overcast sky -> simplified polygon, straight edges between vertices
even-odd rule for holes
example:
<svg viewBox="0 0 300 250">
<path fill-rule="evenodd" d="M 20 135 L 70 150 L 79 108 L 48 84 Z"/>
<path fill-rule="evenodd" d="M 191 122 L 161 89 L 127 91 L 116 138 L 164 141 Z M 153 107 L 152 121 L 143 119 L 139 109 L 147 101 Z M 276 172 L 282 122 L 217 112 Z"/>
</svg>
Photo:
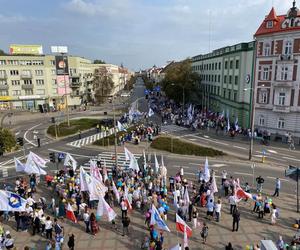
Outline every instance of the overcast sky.
<svg viewBox="0 0 300 250">
<path fill-rule="evenodd" d="M 70 54 L 83 56 L 92 59 L 102 59 L 109 63 L 122 64 L 137 71 L 141 68 L 150 67 L 155 64 L 159 66 L 163 65 L 169 60 L 177 60 L 208 52 L 213 49 L 241 42 L 250 41 L 263 18 L 268 14 L 273 4 L 278 14 L 285 14 L 292 4 L 292 0 L 143 0 L 0 0 L 0 48 L 8 51 L 9 44 L 15 43 L 20 44 L 43 44 L 44 52 L 49 53 L 50 45 L 68 45 Z"/>
</svg>

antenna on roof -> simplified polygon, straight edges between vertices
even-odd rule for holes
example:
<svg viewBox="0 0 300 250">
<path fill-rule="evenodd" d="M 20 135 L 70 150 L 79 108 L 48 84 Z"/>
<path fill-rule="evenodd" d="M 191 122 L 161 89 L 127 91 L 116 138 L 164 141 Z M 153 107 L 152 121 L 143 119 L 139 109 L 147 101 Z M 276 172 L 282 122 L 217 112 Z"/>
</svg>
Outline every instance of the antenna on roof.
<svg viewBox="0 0 300 250">
<path fill-rule="evenodd" d="M 293 3 L 293 8 L 295 8 L 296 4 L 296 0 L 294 0 Z"/>
</svg>

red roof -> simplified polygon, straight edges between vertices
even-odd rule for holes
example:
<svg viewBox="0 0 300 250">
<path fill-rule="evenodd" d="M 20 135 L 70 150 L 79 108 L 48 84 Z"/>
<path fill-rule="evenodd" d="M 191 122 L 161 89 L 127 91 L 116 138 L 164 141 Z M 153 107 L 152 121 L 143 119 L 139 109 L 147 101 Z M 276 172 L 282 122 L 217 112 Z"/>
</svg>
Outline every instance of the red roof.
<svg viewBox="0 0 300 250">
<path fill-rule="evenodd" d="M 287 15 L 283 15 L 277 16 L 275 11 L 273 7 L 270 12 L 266 17 L 254 35 L 256 37 L 261 35 L 272 34 L 272 33 L 285 32 L 295 30 L 300 30 L 300 26 L 297 26 L 297 22 L 293 27 L 282 28 L 282 23 L 287 19 Z M 267 28 L 267 22 L 269 21 L 273 21 L 273 27 L 271 28 Z"/>
</svg>

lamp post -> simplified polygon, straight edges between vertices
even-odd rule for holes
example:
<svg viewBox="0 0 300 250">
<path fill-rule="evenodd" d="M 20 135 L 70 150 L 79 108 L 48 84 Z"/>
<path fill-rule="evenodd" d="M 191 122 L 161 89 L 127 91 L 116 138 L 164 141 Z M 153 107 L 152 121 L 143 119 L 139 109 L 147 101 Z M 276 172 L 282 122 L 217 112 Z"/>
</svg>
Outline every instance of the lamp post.
<svg viewBox="0 0 300 250">
<path fill-rule="evenodd" d="M 255 100 L 254 102 L 255 94 L 255 88 L 245 88 L 244 91 L 246 91 L 250 90 L 251 92 L 251 97 L 250 101 L 251 105 L 250 125 L 251 133 L 249 149 L 249 159 L 251 162 L 253 153 L 254 135 L 254 131 L 255 113 Z"/>
</svg>

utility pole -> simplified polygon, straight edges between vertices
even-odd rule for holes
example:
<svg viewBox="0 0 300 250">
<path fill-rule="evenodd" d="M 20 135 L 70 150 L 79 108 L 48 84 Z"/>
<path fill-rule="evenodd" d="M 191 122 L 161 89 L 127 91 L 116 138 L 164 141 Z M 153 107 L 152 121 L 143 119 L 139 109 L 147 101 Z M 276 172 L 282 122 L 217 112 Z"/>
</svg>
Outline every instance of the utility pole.
<svg viewBox="0 0 300 250">
<path fill-rule="evenodd" d="M 66 69 L 67 71 L 65 59 L 64 55 L 66 54 L 62 53 L 61 54 L 63 58 L 64 66 L 64 74 L 63 72 L 64 79 L 65 95 L 65 103 L 66 107 L 65 107 L 67 115 L 67 124 L 69 128 L 70 126 L 70 119 L 69 115 L 68 100 L 67 86 L 66 77 Z M 67 62 L 67 57 L 66 60 Z"/>
<path fill-rule="evenodd" d="M 112 98 L 113 112 L 114 129 L 114 143 L 115 159 L 115 163 L 117 169 L 118 163 L 117 147 L 117 138 L 116 123 L 115 105 L 115 97 L 113 94 Z"/>
</svg>

